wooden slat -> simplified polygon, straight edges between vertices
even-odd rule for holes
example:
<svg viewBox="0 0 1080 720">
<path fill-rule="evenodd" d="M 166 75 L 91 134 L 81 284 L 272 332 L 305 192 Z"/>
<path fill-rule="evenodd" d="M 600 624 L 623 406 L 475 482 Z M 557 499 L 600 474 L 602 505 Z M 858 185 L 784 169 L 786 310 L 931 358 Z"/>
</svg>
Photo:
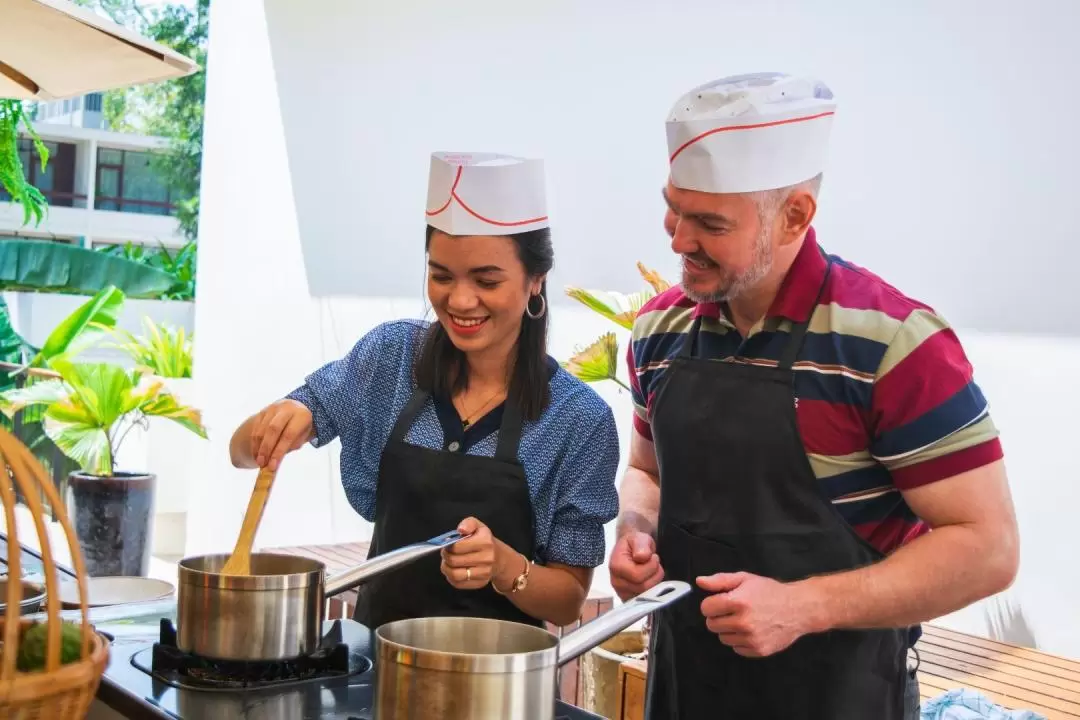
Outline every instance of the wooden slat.
<svg viewBox="0 0 1080 720">
<path fill-rule="evenodd" d="M 1035 661 L 1043 665 L 1048 665 L 1080 674 L 1080 661 L 1073 660 L 1060 656 L 1008 643 L 986 639 L 972 635 L 951 630 L 937 626 L 927 624 L 923 626 L 925 636 L 946 639 L 983 649 L 1006 654 Z"/>
<path fill-rule="evenodd" d="M 987 667 L 992 667 L 1024 677 L 1040 680 L 1046 684 L 1080 693 L 1080 675 L 1035 661 L 1002 654 L 979 648 L 975 648 L 948 640 L 932 639 L 928 642 L 919 641 L 917 648 L 920 656 L 924 657 L 930 653 Z"/>
<path fill-rule="evenodd" d="M 1010 672 L 1008 666 L 1002 665 L 995 667 L 993 661 L 985 661 L 977 664 L 955 654 L 951 657 L 923 650 L 921 660 L 933 666 L 942 666 L 960 672 L 1036 692 L 1075 705 L 1080 709 L 1080 692 L 1059 687 L 1045 681 L 1033 672 L 1034 677 Z"/>
</svg>

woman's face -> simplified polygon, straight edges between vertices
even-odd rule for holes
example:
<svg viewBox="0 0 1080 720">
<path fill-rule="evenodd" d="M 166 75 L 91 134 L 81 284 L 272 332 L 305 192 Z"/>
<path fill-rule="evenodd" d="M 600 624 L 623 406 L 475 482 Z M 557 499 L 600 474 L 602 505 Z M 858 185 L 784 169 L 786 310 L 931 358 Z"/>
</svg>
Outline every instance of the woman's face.
<svg viewBox="0 0 1080 720">
<path fill-rule="evenodd" d="M 532 295 L 540 293 L 543 277 L 529 278 L 518 256 L 514 240 L 500 236 L 451 236 L 436 230 L 432 235 L 428 250 L 428 298 L 439 319 L 455 346 L 467 353 L 485 352 L 494 348 L 507 353 L 516 341 L 527 305 Z"/>
</svg>

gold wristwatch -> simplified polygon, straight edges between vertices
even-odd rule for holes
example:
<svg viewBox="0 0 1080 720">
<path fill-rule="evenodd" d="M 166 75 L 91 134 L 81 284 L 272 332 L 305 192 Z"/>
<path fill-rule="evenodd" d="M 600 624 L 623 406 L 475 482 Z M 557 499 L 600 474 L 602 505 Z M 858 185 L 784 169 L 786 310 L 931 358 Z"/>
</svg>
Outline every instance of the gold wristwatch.
<svg viewBox="0 0 1080 720">
<path fill-rule="evenodd" d="M 523 572 L 515 578 L 508 593 L 501 592 L 493 581 L 491 584 L 493 589 L 501 595 L 513 594 L 527 587 L 528 579 L 532 563 L 529 559 L 522 555 L 525 560 L 525 567 Z"/>
</svg>

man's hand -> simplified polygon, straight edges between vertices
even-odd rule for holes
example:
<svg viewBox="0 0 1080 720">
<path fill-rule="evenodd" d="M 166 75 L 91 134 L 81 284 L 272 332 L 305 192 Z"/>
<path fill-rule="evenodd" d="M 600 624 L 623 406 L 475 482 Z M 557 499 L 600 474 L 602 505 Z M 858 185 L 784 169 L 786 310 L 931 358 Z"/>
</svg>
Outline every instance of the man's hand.
<svg viewBox="0 0 1080 720">
<path fill-rule="evenodd" d="M 497 542 L 488 527 L 475 518 L 470 517 L 462 521 L 457 528 L 458 533 L 469 536 L 441 550 L 442 557 L 441 570 L 449 583 L 456 588 L 466 590 L 480 589 L 487 585 L 496 574 Z"/>
<path fill-rule="evenodd" d="M 733 648 L 736 653 L 748 657 L 764 657 L 783 651 L 810 630 L 806 620 L 809 614 L 809 600 L 799 586 L 786 584 L 767 578 L 743 572 L 733 573 L 721 573 L 697 579 L 697 585 L 707 592 L 713 593 L 702 602 L 701 607 L 708 629 L 718 635 L 721 642 Z"/>
<path fill-rule="evenodd" d="M 272 470 L 276 470 L 285 454 L 300 448 L 310 440 L 313 430 L 313 416 L 310 410 L 300 402 L 290 399 L 284 399 L 271 404 L 259 413 L 253 420 L 250 437 L 250 453 L 258 467 L 268 467 Z"/>
<path fill-rule="evenodd" d="M 655 542 L 651 536 L 642 532 L 628 532 L 617 541 L 610 556 L 609 569 L 612 586 L 623 601 L 640 594 L 662 581 L 664 577 L 664 572 L 655 548 Z"/>
</svg>

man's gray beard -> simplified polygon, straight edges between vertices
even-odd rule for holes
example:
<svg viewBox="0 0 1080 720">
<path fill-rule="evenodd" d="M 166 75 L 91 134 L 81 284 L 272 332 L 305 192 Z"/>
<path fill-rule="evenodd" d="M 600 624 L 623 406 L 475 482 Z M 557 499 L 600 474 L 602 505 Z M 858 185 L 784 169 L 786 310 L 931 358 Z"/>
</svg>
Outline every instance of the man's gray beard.
<svg viewBox="0 0 1080 720">
<path fill-rule="evenodd" d="M 706 294 L 698 293 L 689 289 L 684 272 L 681 284 L 683 290 L 687 297 L 697 303 L 727 303 L 737 298 L 765 278 L 771 269 L 773 260 L 770 241 L 768 234 L 768 225 L 763 223 L 762 230 L 757 239 L 755 246 L 754 260 L 750 268 L 730 282 L 727 287 L 715 292 Z"/>
</svg>

